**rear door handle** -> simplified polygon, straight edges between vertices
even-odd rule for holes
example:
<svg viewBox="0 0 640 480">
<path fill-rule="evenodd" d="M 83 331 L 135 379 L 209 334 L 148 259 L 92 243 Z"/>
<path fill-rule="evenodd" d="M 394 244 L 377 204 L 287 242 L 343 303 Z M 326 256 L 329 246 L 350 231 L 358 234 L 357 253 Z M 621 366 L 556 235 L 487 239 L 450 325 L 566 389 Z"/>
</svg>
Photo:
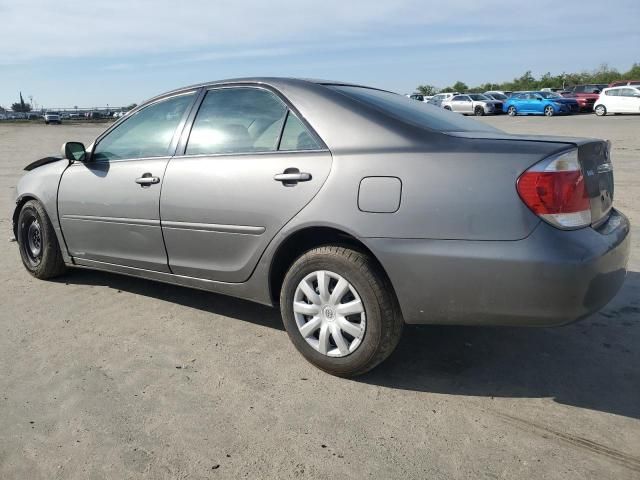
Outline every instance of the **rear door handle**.
<svg viewBox="0 0 640 480">
<path fill-rule="evenodd" d="M 287 168 L 283 173 L 279 173 L 273 176 L 274 180 L 282 182 L 286 186 L 294 186 L 299 182 L 310 181 L 312 178 L 312 174 L 304 172 L 300 172 L 297 168 Z"/>
<path fill-rule="evenodd" d="M 283 182 L 290 181 L 297 181 L 295 182 L 303 181 L 307 181 L 311 180 L 311 174 L 303 172 L 298 173 L 282 173 L 274 175 L 274 180 Z"/>
<path fill-rule="evenodd" d="M 154 176 L 153 177 L 151 173 L 145 173 L 134 181 L 144 187 L 147 186 L 160 183 L 160 178 Z"/>
</svg>

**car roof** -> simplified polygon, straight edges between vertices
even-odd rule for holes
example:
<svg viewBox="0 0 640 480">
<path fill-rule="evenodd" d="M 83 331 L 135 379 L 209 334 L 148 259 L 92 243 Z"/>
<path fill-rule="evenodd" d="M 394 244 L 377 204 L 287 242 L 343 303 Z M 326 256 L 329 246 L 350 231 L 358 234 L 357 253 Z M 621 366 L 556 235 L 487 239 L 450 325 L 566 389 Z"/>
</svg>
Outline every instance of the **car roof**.
<svg viewBox="0 0 640 480">
<path fill-rule="evenodd" d="M 162 97 L 196 89 L 205 87 L 229 85 L 254 84 L 270 86 L 279 89 L 288 86 L 300 86 L 306 83 L 312 85 L 319 85 L 346 86 L 368 88 L 378 90 L 384 90 L 379 88 L 348 82 L 317 79 L 290 77 L 240 77 L 236 78 L 210 81 L 190 85 L 162 93 L 147 100 L 143 103 L 148 103 Z"/>
</svg>

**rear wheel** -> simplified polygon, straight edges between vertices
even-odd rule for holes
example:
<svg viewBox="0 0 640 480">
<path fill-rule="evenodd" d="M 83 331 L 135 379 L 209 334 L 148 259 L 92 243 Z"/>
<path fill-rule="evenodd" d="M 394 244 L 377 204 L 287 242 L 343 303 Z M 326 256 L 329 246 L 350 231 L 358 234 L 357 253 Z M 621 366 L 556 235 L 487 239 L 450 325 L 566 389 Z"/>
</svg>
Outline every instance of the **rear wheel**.
<svg viewBox="0 0 640 480">
<path fill-rule="evenodd" d="M 403 323 L 390 282 L 374 260 L 366 254 L 351 249 L 338 246 L 324 246 L 309 251 L 297 259 L 286 274 L 280 298 L 280 306 L 285 327 L 291 340 L 300 353 L 311 363 L 330 374 L 347 377 L 363 374 L 376 366 L 391 354 L 400 339 Z"/>
<path fill-rule="evenodd" d="M 555 113 L 555 112 L 554 108 L 550 105 L 546 105 L 544 109 L 544 115 L 548 117 L 552 117 Z"/>
<path fill-rule="evenodd" d="M 485 114 L 484 109 L 484 108 L 480 106 L 476 106 L 474 110 L 474 115 L 477 116 L 482 116 Z"/>
<path fill-rule="evenodd" d="M 605 116 L 607 113 L 606 107 L 603 105 L 597 105 L 594 110 L 597 116 Z"/>
<path fill-rule="evenodd" d="M 17 239 L 23 264 L 28 271 L 35 277 L 41 279 L 53 278 L 64 273 L 66 269 L 54 229 L 44 209 L 40 203 L 34 200 L 30 200 L 24 204 L 20 212 L 18 220 Z"/>
<path fill-rule="evenodd" d="M 517 111 L 516 107 L 512 105 L 513 106 L 509 106 L 507 112 L 509 116 L 515 116 L 517 115 Z"/>
</svg>

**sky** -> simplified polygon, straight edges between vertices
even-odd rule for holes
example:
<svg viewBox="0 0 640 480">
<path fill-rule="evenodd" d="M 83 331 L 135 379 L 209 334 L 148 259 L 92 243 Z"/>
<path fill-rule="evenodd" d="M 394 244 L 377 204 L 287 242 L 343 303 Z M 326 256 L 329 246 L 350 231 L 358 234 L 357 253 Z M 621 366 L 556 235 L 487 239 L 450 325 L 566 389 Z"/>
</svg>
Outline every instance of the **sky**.
<svg viewBox="0 0 640 480">
<path fill-rule="evenodd" d="M 138 103 L 161 92 L 204 81 L 251 76 L 290 76 L 348 81 L 410 94 L 419 83 L 444 87 L 460 80 L 470 85 L 509 80 L 531 69 L 533 75 L 591 70 L 604 63 L 624 71 L 640 60 L 640 1 L 547 0 L 529 1 L 457 0 L 454 4 L 429 0 L 170 0 L 0 0 L 0 106 L 9 107 L 23 93 L 26 102 L 31 96 L 38 107 L 89 107 Z"/>
</svg>

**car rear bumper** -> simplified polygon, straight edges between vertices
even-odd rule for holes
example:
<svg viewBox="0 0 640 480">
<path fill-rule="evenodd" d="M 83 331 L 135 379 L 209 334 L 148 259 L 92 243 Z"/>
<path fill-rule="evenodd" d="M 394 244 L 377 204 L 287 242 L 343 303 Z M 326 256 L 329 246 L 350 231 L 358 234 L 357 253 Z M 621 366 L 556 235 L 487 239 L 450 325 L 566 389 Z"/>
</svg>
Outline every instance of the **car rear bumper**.
<svg viewBox="0 0 640 480">
<path fill-rule="evenodd" d="M 544 326 L 560 325 L 577 320 L 599 310 L 613 298 L 623 284 L 630 249 L 629 222 L 625 216 L 614 210 L 606 223 L 597 229 L 587 228 L 574 231 L 561 231 L 541 222 L 527 239 L 516 241 L 477 241 L 410 239 L 366 239 L 367 244 L 382 264 L 391 280 L 398 298 L 406 324 L 503 325 Z"/>
</svg>

